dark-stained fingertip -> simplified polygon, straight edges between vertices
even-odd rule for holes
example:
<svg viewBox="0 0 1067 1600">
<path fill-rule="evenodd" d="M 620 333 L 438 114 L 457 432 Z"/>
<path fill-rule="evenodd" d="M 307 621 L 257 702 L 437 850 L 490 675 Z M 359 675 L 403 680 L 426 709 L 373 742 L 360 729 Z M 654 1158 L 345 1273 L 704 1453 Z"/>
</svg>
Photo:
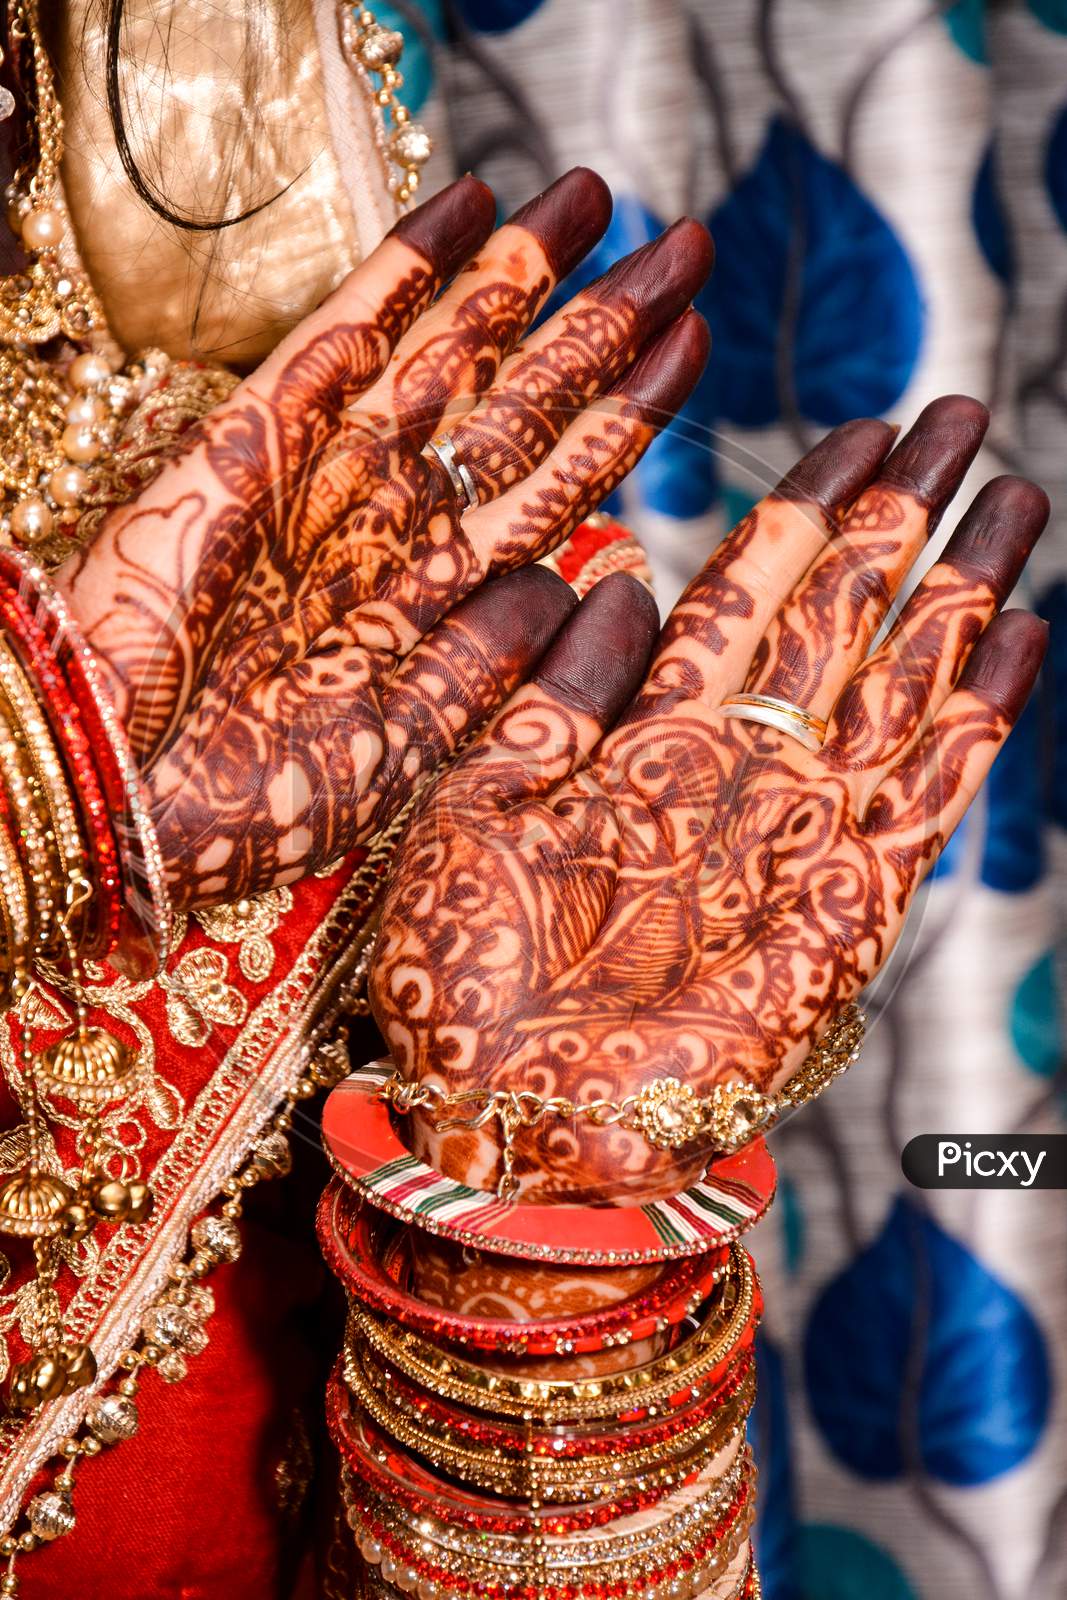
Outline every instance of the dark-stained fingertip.
<svg viewBox="0 0 1067 1600">
<path fill-rule="evenodd" d="M 1001 613 L 991 621 L 974 648 L 957 686 L 960 690 L 968 690 L 991 704 L 1012 724 L 1019 717 L 1032 691 L 1047 650 L 1049 629 L 1044 620 L 1025 610 L 1010 610 Z"/>
<path fill-rule="evenodd" d="M 573 168 L 517 210 L 508 220 L 510 224 L 520 226 L 533 235 L 541 246 L 558 281 L 567 275 L 603 236 L 611 219 L 613 204 L 611 192 L 605 181 L 592 169 L 580 166 Z"/>
<path fill-rule="evenodd" d="M 421 254 L 439 278 L 445 279 L 457 272 L 484 244 L 493 230 L 496 214 L 495 200 L 490 187 L 468 173 L 398 220 L 390 233 Z"/>
<path fill-rule="evenodd" d="M 1003 600 L 1013 589 L 1029 556 L 1048 521 L 1051 507 L 1047 494 L 1037 485 L 1026 479 L 1012 475 L 1001 475 L 983 486 L 953 533 L 943 553 L 943 559 L 963 575 L 989 585 L 998 599 Z"/>
<path fill-rule="evenodd" d="M 558 574 L 539 564 L 533 564 L 495 578 L 484 584 L 458 606 L 453 615 L 486 640 L 511 641 L 521 649 L 527 664 L 539 657 L 578 606 L 578 597 L 571 586 Z"/>
<path fill-rule="evenodd" d="M 775 498 L 816 504 L 828 514 L 841 505 L 855 498 L 879 469 L 892 447 L 898 430 L 879 419 L 861 418 L 836 426 L 796 464 L 777 485 L 773 492 Z"/>
<path fill-rule="evenodd" d="M 640 686 L 659 630 L 658 608 L 649 590 L 633 574 L 613 573 L 601 580 L 586 596 L 553 643 L 537 674 L 537 683 L 568 707 L 587 714 L 604 727 L 613 722 Z"/>
<path fill-rule="evenodd" d="M 714 246 L 711 236 L 703 225 L 690 218 L 682 218 L 664 231 L 659 237 L 616 262 L 602 277 L 589 285 L 588 294 L 608 306 L 623 301 L 632 306 L 641 318 L 646 334 L 678 316 L 700 291 L 711 271 L 714 260 Z"/>
<path fill-rule="evenodd" d="M 697 312 L 691 309 L 683 314 L 646 346 L 631 369 L 614 386 L 613 392 L 639 408 L 653 426 L 665 426 L 683 404 L 696 385 L 707 363 L 711 347 L 711 336 L 707 321 Z"/>
<path fill-rule="evenodd" d="M 926 508 L 928 515 L 928 531 L 932 532 L 979 450 L 989 424 L 989 410 L 978 400 L 966 395 L 946 395 L 929 403 L 891 453 L 880 475 L 883 482 L 912 496 Z"/>
</svg>

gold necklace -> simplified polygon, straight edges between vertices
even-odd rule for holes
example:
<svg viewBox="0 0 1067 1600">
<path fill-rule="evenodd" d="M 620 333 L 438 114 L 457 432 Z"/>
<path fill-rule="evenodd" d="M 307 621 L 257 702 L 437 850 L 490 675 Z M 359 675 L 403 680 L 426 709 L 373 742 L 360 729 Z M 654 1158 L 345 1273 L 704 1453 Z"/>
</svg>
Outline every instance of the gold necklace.
<svg viewBox="0 0 1067 1600">
<path fill-rule="evenodd" d="M 99 484 L 108 500 L 109 460 L 132 413 L 176 366 L 164 352 L 151 350 L 119 367 L 102 308 L 86 274 L 68 260 L 68 226 L 60 180 L 63 121 L 51 65 L 40 33 L 38 0 L 6 0 L 12 65 L 32 112 L 33 149 L 6 190 L 7 217 L 28 258 L 24 269 L 0 280 L 0 437 L 5 442 L 0 465 L 0 541 L 31 548 L 47 569 L 59 564 L 72 550 L 87 504 L 100 507 Z M 402 35 L 384 27 L 363 7 L 343 3 L 338 10 L 345 59 L 378 109 L 378 145 L 398 204 L 410 203 L 432 146 L 429 135 L 400 102 Z M 11 114 L 16 102 L 5 89 L 0 118 Z"/>
</svg>

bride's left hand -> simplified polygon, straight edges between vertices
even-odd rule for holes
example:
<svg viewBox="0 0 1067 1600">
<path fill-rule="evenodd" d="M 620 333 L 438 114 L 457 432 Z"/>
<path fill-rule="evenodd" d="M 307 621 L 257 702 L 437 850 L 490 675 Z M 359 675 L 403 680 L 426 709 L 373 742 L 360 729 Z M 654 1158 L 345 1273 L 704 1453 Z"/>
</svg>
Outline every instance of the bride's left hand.
<svg viewBox="0 0 1067 1600">
<path fill-rule="evenodd" d="M 59 574 L 74 614 L 100 659 L 145 778 L 174 898 L 183 907 L 231 900 L 320 868 L 389 823 L 420 781 L 527 676 L 575 602 L 563 580 L 527 565 L 557 546 L 616 485 L 696 383 L 707 352 L 707 327 L 688 306 L 711 266 L 711 242 L 701 225 L 684 220 L 588 286 L 535 331 L 530 328 L 551 292 L 605 231 L 611 196 L 596 174 L 577 168 L 495 230 L 492 194 L 469 177 L 402 219 L 373 254 L 228 399 L 194 428 L 155 480 L 107 519 L 96 542 Z M 469 473 L 476 504 L 465 509 L 441 463 L 424 447 L 445 427 Z"/>
<path fill-rule="evenodd" d="M 934 403 L 890 454 L 892 430 L 876 421 L 837 428 L 730 535 L 675 608 L 636 699 L 653 625 L 624 576 L 606 580 L 584 601 L 585 647 L 564 631 L 535 676 L 439 785 L 409 830 L 383 911 L 371 988 L 372 1008 L 402 1075 L 451 1091 L 496 1090 L 616 1102 L 658 1079 L 679 1078 L 703 1096 L 718 1082 L 740 1080 L 769 1093 L 780 1088 L 840 1008 L 872 978 L 891 951 L 917 887 L 954 829 L 1031 691 L 1044 650 L 1045 624 L 1022 610 L 999 613 L 1047 516 L 1048 500 L 1032 483 L 1005 477 L 986 485 L 876 651 L 867 650 L 893 598 L 975 455 L 987 420 L 978 402 L 954 396 Z M 519 1182 L 530 1197 L 568 1201 L 679 1191 L 707 1162 L 707 1147 L 657 1151 L 635 1131 L 552 1117 L 518 1136 Z M 437 1133 L 417 1113 L 419 1145 L 446 1174 L 489 1189 L 499 1176 L 494 1128 Z M 723 700 L 742 689 L 786 700 L 829 722 L 822 749 L 722 713 Z M 646 631 L 627 653 L 616 645 L 626 612 Z M 603 645 L 588 649 L 598 618 Z"/>
</svg>

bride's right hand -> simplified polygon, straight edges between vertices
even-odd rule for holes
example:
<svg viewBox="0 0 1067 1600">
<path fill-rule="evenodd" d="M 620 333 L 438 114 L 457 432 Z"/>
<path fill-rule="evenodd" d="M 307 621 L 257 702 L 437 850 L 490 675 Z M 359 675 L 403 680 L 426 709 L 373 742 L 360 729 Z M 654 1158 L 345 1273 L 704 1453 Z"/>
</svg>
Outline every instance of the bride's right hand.
<svg viewBox="0 0 1067 1600">
<path fill-rule="evenodd" d="M 60 573 L 60 582 L 105 671 L 145 776 L 176 899 L 184 906 L 232 900 L 322 866 L 389 822 L 417 785 L 527 675 L 575 603 L 564 583 L 530 564 L 560 543 L 610 492 L 689 393 L 707 357 L 707 328 L 688 306 L 712 265 L 709 236 L 687 220 L 613 268 L 527 337 L 552 290 L 602 235 L 611 212 L 607 188 L 593 173 L 577 168 L 493 232 L 494 197 L 478 180 L 466 177 L 402 220 L 363 265 L 185 440 L 178 454 L 137 498 L 112 513 L 96 542 Z M 444 469 L 425 445 L 445 427 L 476 485 L 478 505 L 464 511 Z"/>
</svg>

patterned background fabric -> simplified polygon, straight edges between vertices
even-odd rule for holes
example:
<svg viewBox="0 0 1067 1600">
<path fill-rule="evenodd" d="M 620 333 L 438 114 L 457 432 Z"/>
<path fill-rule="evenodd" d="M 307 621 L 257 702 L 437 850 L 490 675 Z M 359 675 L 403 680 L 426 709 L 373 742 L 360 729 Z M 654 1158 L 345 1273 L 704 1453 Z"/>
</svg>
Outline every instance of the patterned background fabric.
<svg viewBox="0 0 1067 1600">
<path fill-rule="evenodd" d="M 913 918 L 900 953 L 869 996 L 874 1026 L 859 1069 L 775 1136 L 784 1193 L 758 1244 L 769 1302 L 755 1438 L 764 1474 L 759 1543 L 768 1600 L 1058 1600 L 1067 1594 L 1067 1211 L 1062 1194 L 919 1193 L 900 1175 L 899 1151 L 915 1133 L 1062 1129 L 1061 943 L 1052 884 L 1065 851 L 1067 732 L 1056 721 L 1057 688 L 1067 679 L 1067 56 L 1067 2 L 932 4 L 919 0 L 397 0 L 374 8 L 406 32 L 407 93 L 442 135 L 434 176 L 473 167 L 510 206 L 576 161 L 599 168 L 616 192 L 615 222 L 584 278 L 685 211 L 707 220 L 718 242 L 718 268 L 700 304 L 715 334 L 711 366 L 693 402 L 618 497 L 618 511 L 646 539 L 665 604 L 733 522 L 828 425 L 867 412 L 906 422 L 937 392 L 967 390 L 993 406 L 991 437 L 959 500 L 1000 470 L 1025 471 L 1048 487 L 1060 515 L 1033 565 L 1028 596 L 1054 623 L 1047 680 Z"/>
</svg>

